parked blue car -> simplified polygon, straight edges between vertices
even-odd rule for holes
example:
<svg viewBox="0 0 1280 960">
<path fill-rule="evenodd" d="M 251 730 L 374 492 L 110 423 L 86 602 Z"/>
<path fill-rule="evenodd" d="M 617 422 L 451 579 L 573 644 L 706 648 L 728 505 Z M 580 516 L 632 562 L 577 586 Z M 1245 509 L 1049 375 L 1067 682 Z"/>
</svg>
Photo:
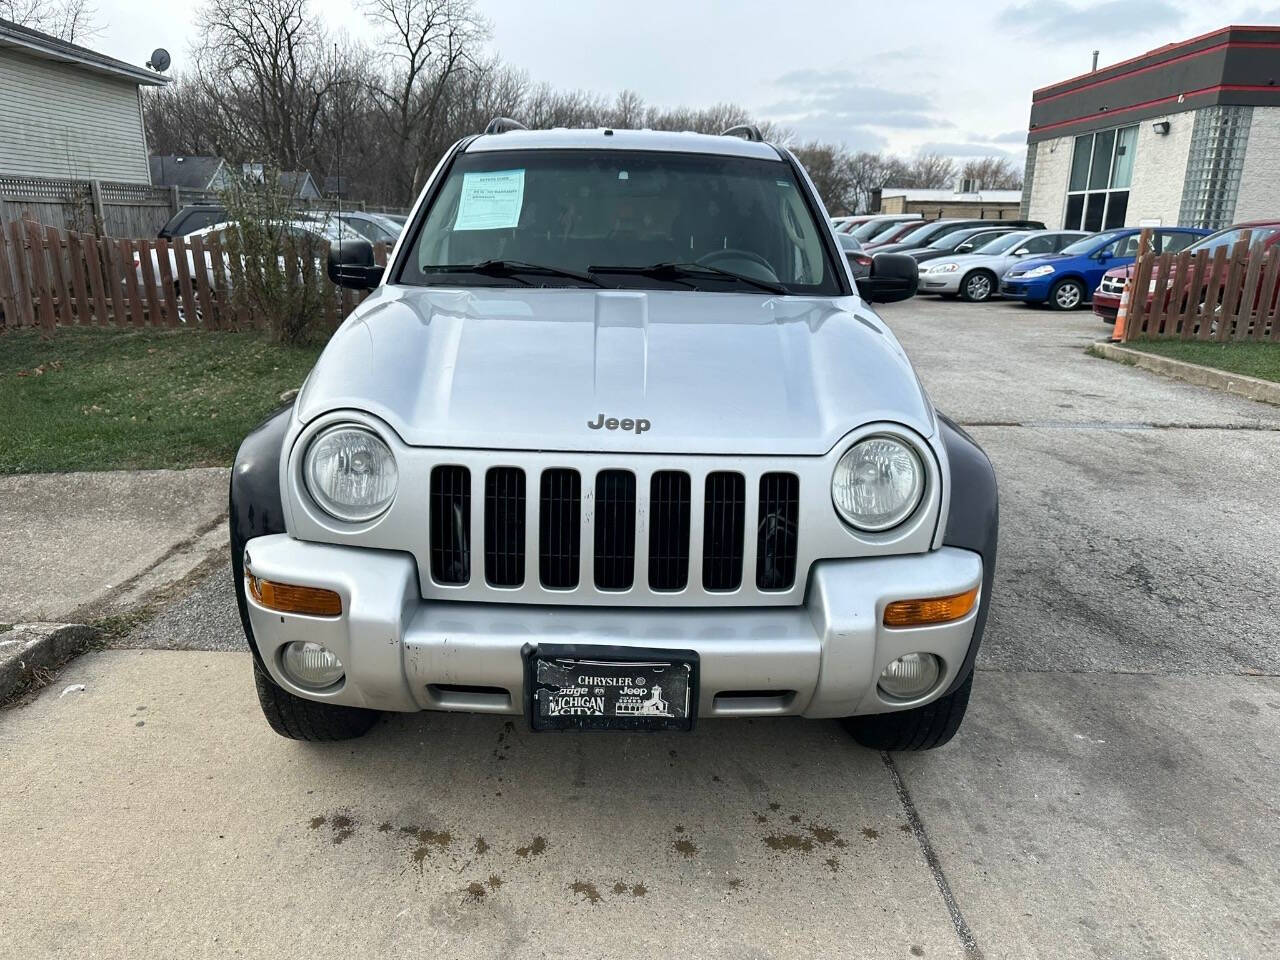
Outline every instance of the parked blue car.
<svg viewBox="0 0 1280 960">
<path fill-rule="evenodd" d="M 1063 248 L 1060 253 L 1020 261 L 1010 268 L 1001 279 L 999 290 L 1004 297 L 1035 303 L 1047 303 L 1057 310 L 1072 310 L 1088 302 L 1106 270 L 1131 264 L 1137 256 L 1141 228 L 1105 231 L 1083 238 Z M 1155 252 L 1177 252 L 1211 231 L 1198 228 L 1169 227 L 1155 229 L 1153 240 Z"/>
</svg>

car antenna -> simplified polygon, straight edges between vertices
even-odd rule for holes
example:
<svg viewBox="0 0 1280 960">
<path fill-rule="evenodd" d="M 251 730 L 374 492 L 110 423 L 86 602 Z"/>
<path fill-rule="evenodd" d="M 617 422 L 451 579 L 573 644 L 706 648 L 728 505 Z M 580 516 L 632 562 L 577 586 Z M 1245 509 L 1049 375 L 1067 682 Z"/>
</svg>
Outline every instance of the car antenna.
<svg viewBox="0 0 1280 960">
<path fill-rule="evenodd" d="M 338 221 L 337 230 L 339 249 L 339 261 L 342 261 L 342 194 L 344 187 L 342 179 L 342 149 L 345 136 L 345 114 L 340 100 L 338 122 L 339 126 L 336 162 L 336 189 L 337 200 L 336 204 Z M 338 45 L 336 40 L 333 45 L 335 66 L 338 61 Z"/>
</svg>

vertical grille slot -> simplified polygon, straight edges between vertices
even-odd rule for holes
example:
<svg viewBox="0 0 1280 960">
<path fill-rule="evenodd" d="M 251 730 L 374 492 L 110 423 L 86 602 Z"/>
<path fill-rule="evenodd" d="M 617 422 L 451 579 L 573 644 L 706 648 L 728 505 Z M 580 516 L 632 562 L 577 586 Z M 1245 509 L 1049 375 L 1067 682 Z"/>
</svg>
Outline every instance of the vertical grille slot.
<svg viewBox="0 0 1280 960">
<path fill-rule="evenodd" d="M 541 584 L 548 589 L 575 589 L 579 583 L 580 548 L 581 478 L 575 469 L 557 468 L 544 471 L 541 476 L 539 510 L 539 571 Z"/>
<path fill-rule="evenodd" d="M 742 474 L 734 472 L 714 472 L 707 475 L 705 488 L 704 521 L 703 585 L 705 590 L 724 592 L 739 589 L 742 579 L 745 500 L 745 481 Z"/>
<path fill-rule="evenodd" d="M 756 586 L 762 590 L 788 590 L 794 585 L 797 561 L 799 490 L 799 478 L 791 473 L 765 473 L 760 477 L 757 546 Z"/>
<path fill-rule="evenodd" d="M 606 470 L 598 473 L 596 480 L 594 519 L 594 572 L 596 587 L 603 590 L 627 590 L 633 585 L 634 572 L 636 502 L 636 479 L 632 472 L 624 470 Z"/>
<path fill-rule="evenodd" d="M 526 483 L 524 471 L 514 467 L 493 467 L 486 472 L 484 525 L 486 581 L 493 587 L 519 587 L 525 582 L 525 529 Z"/>
<path fill-rule="evenodd" d="M 430 549 L 432 578 L 439 584 L 462 585 L 470 581 L 470 471 L 466 467 L 454 465 L 440 465 L 433 468 L 430 483 Z"/>
<path fill-rule="evenodd" d="M 657 591 L 679 591 L 687 587 L 689 562 L 690 530 L 690 476 L 682 471 L 661 471 L 652 474 L 649 507 L 649 545 L 648 576 L 650 589 Z"/>
</svg>

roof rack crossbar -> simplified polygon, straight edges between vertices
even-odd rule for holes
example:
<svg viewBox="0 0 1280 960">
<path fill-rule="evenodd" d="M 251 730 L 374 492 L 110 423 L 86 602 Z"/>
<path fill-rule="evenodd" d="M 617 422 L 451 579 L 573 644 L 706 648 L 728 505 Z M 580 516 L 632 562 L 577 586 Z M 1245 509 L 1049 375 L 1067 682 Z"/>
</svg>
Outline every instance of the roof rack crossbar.
<svg viewBox="0 0 1280 960">
<path fill-rule="evenodd" d="M 500 134 L 515 130 L 528 130 L 526 126 L 518 121 L 507 117 L 494 117 L 487 125 L 484 130 L 485 135 Z"/>
<path fill-rule="evenodd" d="M 730 127 L 722 132 L 721 136 L 735 136 L 750 141 L 763 143 L 764 139 L 758 127 L 753 124 L 741 124 Z"/>
</svg>

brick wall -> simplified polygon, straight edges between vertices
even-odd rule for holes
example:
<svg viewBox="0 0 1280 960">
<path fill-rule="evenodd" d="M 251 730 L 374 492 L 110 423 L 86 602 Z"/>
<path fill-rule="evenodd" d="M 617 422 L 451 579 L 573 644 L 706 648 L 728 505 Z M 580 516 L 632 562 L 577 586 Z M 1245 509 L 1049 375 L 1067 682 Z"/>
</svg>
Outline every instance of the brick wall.
<svg viewBox="0 0 1280 960">
<path fill-rule="evenodd" d="M 1074 141 L 1074 137 L 1063 137 L 1041 141 L 1028 147 L 1037 151 L 1034 176 L 1031 184 L 1028 206 L 1028 218 L 1043 221 L 1048 229 L 1061 229 Z"/>
<path fill-rule="evenodd" d="M 1157 134 L 1153 128 L 1154 120 L 1144 120 L 1139 124 L 1134 165 L 1125 225 L 1131 227 L 1138 226 L 1144 220 L 1157 220 L 1163 225 L 1174 225 L 1178 223 L 1188 156 L 1195 116 L 1194 111 L 1186 111 L 1164 117 L 1170 124 L 1169 134 Z"/>
<path fill-rule="evenodd" d="M 1270 218 L 1280 216 L 1280 107 L 1254 107 L 1234 216 L 1236 221 Z"/>
</svg>

